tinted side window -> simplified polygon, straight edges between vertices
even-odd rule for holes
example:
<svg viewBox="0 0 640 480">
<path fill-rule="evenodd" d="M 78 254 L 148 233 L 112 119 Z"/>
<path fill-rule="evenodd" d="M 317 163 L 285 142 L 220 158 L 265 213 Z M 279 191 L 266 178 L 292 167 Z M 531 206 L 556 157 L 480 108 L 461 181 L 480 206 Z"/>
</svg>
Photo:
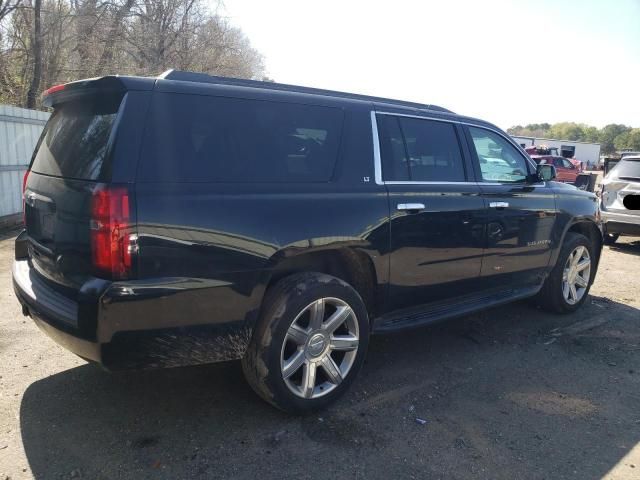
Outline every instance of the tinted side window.
<svg viewBox="0 0 640 480">
<path fill-rule="evenodd" d="M 386 115 L 378 115 L 377 120 L 381 146 L 382 168 L 383 179 L 391 181 L 408 181 L 410 178 L 408 157 L 406 152 L 406 148 L 403 137 L 397 117 Z"/>
<path fill-rule="evenodd" d="M 382 121 L 383 127 L 381 132 L 381 153 L 383 157 L 383 180 L 438 181 L 466 181 L 465 172 L 460 147 L 454 125 L 446 122 L 435 121 L 404 117 L 394 117 L 380 114 L 377 118 Z"/>
<path fill-rule="evenodd" d="M 485 129 L 473 127 L 469 127 L 469 131 L 471 135 L 480 166 L 483 181 L 508 183 L 521 182 L 526 180 L 528 173 L 526 161 L 523 155 L 518 152 L 516 148 L 505 139 L 497 134 Z"/>
<path fill-rule="evenodd" d="M 331 177 L 337 156 L 343 121 L 343 111 L 337 108 L 231 98 L 159 93 L 154 98 L 139 175 L 140 181 L 187 182 L 315 182 L 328 181 Z"/>
</svg>

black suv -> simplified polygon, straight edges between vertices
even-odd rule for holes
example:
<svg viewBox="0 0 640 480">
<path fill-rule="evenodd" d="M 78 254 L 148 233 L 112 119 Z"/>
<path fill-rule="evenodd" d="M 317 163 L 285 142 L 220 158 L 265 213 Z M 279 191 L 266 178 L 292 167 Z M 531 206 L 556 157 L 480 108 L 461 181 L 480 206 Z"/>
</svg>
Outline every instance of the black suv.
<svg viewBox="0 0 640 480">
<path fill-rule="evenodd" d="M 241 359 L 247 380 L 261 397 L 285 411 L 306 411 L 326 405 L 346 390 L 363 363 L 370 334 L 410 328 L 535 295 L 543 306 L 558 312 L 573 312 L 584 302 L 597 269 L 602 242 L 596 196 L 553 181 L 553 166 L 537 166 L 508 135 L 487 122 L 462 116 L 435 106 L 300 87 L 170 71 L 156 78 L 111 76 L 59 85 L 45 92 L 44 102 L 55 109 L 36 148 L 24 185 L 25 229 L 17 239 L 12 281 L 24 311 L 52 338 L 78 355 L 112 369 L 173 366 Z"/>
</svg>

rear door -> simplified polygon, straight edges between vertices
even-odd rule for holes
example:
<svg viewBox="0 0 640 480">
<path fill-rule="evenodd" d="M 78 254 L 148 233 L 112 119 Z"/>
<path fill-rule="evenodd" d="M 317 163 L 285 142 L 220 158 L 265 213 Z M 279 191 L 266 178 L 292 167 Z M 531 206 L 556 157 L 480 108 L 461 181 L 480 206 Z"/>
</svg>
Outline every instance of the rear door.
<svg viewBox="0 0 640 480">
<path fill-rule="evenodd" d="M 381 180 L 387 187 L 389 195 L 391 226 L 391 246 L 389 302 L 390 309 L 398 309 L 467 294 L 477 290 L 482 260 L 485 217 L 485 207 L 478 184 L 468 179 L 471 173 L 463 145 L 461 129 L 455 124 L 447 121 L 382 113 L 378 113 L 376 117 L 381 157 Z"/>
<path fill-rule="evenodd" d="M 556 205 L 554 193 L 549 183 L 532 181 L 534 168 L 521 151 L 501 133 L 484 127 L 469 126 L 465 128 L 474 160 L 474 166 L 482 194 L 488 207 L 486 248 L 482 268 L 483 285 L 488 288 L 505 288 L 534 285 L 541 281 L 547 269 L 552 249 L 552 233 L 556 218 Z"/>
</svg>

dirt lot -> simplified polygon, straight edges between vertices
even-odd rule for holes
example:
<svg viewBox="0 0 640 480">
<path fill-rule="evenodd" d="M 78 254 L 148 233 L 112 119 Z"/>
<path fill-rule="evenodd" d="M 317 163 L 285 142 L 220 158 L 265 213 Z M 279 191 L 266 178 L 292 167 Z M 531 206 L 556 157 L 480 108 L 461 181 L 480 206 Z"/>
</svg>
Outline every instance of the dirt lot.
<svg viewBox="0 0 640 480">
<path fill-rule="evenodd" d="M 260 401 L 243 381 L 238 362 L 162 371 L 110 374 L 73 356 L 42 335 L 29 319 L 23 318 L 11 288 L 12 239 L 6 235 L 0 242 L 0 479 L 45 478 L 131 479 L 158 478 L 321 478 L 564 479 L 640 479 L 640 242 L 625 240 L 614 248 L 606 248 L 591 298 L 579 314 L 554 317 L 521 302 L 406 334 L 373 338 L 365 368 L 349 393 L 330 410 L 306 418 L 288 417 Z"/>
</svg>

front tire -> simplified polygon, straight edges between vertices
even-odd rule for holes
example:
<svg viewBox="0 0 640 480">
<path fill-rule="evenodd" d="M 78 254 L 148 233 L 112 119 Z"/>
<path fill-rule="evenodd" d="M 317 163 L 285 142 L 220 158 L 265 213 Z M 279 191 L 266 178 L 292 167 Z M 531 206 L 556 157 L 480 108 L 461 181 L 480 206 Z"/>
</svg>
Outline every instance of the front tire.
<svg viewBox="0 0 640 480">
<path fill-rule="evenodd" d="M 356 376 L 364 361 L 369 339 L 369 321 L 366 309 L 360 296 L 350 285 L 335 277 L 318 273 L 304 273 L 290 276 L 281 280 L 266 293 L 260 317 L 247 352 L 242 361 L 243 371 L 248 382 L 258 395 L 281 410 L 291 413 L 304 413 L 326 407 L 344 393 Z"/>
<path fill-rule="evenodd" d="M 573 232 L 568 232 L 555 266 L 546 280 L 538 296 L 538 303 L 545 309 L 558 313 L 570 313 L 575 311 L 585 302 L 595 275 L 595 257 L 592 245 L 588 238 L 583 235 Z"/>
</svg>

